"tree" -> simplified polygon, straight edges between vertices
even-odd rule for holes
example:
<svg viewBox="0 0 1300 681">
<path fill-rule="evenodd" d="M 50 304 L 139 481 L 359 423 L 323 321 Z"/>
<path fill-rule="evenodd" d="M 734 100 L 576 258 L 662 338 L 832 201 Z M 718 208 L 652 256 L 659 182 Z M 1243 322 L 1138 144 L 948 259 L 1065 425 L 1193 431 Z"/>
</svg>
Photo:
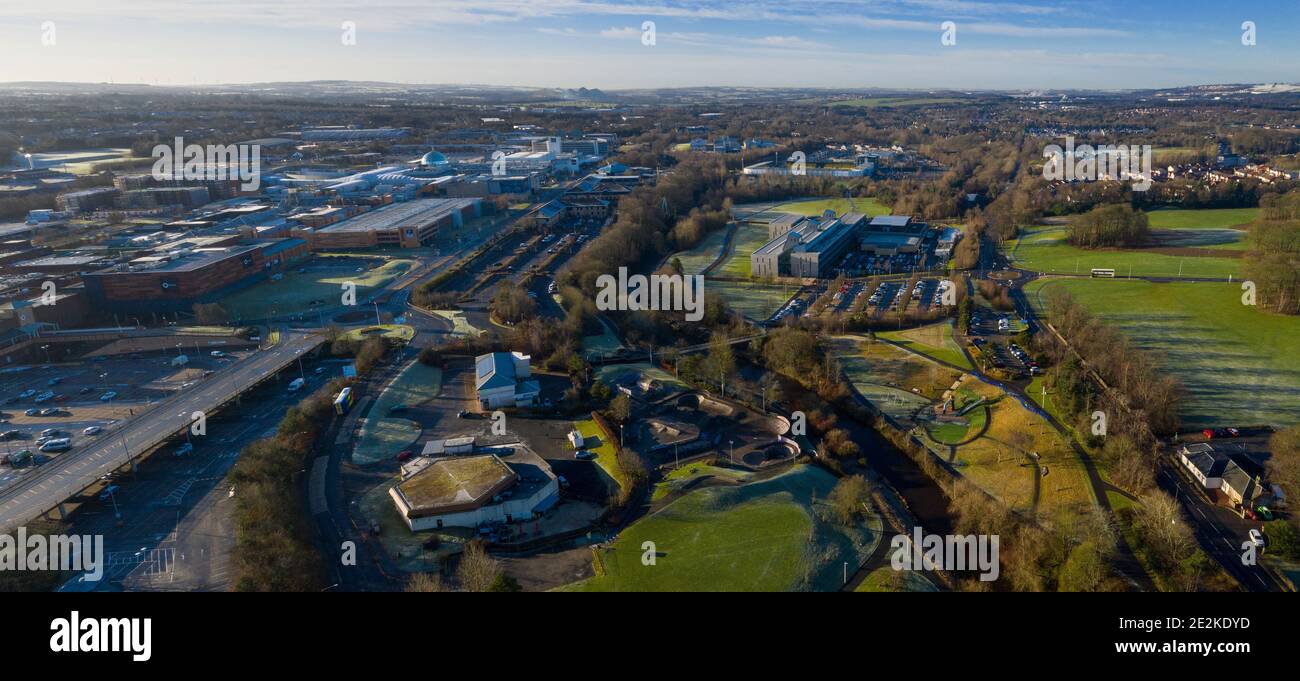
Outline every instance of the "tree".
<svg viewBox="0 0 1300 681">
<path fill-rule="evenodd" d="M 487 590 L 490 592 L 499 592 L 510 593 L 522 591 L 522 587 L 514 577 L 503 572 L 498 574 Z"/>
<path fill-rule="evenodd" d="M 487 592 L 496 581 L 501 573 L 501 569 L 497 561 L 488 555 L 484 543 L 480 540 L 474 539 L 467 544 L 461 558 L 457 573 L 460 582 L 463 589 L 470 592 Z"/>
<path fill-rule="evenodd" d="M 202 325 L 223 325 L 229 323 L 230 319 L 230 315 L 221 305 L 216 303 L 206 304 L 196 303 L 192 307 L 196 322 Z"/>
<path fill-rule="evenodd" d="M 736 369 L 736 365 L 733 348 L 727 343 L 726 333 L 715 332 L 712 337 L 708 354 L 704 363 L 707 379 L 719 381 L 720 386 L 725 386 L 726 381 L 734 375 Z"/>
<path fill-rule="evenodd" d="M 610 411 L 613 418 L 621 424 L 627 423 L 631 413 L 631 404 L 630 399 L 627 394 L 621 392 L 610 402 Z"/>
<path fill-rule="evenodd" d="M 446 590 L 439 575 L 435 573 L 415 573 L 407 582 L 404 591 L 408 593 L 437 592 L 442 592 Z"/>
<path fill-rule="evenodd" d="M 1105 555 L 1092 540 L 1088 540 L 1074 547 L 1061 569 L 1058 587 L 1058 591 L 1079 592 L 1088 592 L 1101 590 L 1110 576 L 1110 567 Z"/>
<path fill-rule="evenodd" d="M 853 524 L 858 516 L 866 512 L 867 505 L 870 501 L 871 487 L 869 482 L 863 477 L 858 474 L 840 479 L 830 493 L 827 500 L 830 506 L 830 513 L 834 522 L 842 525 L 849 526 Z"/>
<path fill-rule="evenodd" d="M 1153 490 L 1141 498 L 1142 510 L 1136 517 L 1136 525 L 1143 541 L 1157 567 L 1175 584 L 1187 589 L 1196 580 L 1186 572 L 1194 568 L 1199 548 L 1190 526 L 1183 517 L 1177 500 L 1161 490 Z"/>
</svg>

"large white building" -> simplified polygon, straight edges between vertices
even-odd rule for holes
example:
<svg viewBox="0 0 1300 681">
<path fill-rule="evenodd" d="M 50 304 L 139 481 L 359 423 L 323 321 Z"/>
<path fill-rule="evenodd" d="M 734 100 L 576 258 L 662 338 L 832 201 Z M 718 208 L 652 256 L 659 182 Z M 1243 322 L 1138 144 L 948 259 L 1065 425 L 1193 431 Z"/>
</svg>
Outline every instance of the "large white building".
<svg viewBox="0 0 1300 681">
<path fill-rule="evenodd" d="M 477 398 L 482 409 L 490 409 L 531 405 L 540 393 L 540 384 L 534 380 L 528 380 L 530 375 L 530 356 L 517 352 L 495 352 L 476 357 L 476 382 Z"/>
</svg>

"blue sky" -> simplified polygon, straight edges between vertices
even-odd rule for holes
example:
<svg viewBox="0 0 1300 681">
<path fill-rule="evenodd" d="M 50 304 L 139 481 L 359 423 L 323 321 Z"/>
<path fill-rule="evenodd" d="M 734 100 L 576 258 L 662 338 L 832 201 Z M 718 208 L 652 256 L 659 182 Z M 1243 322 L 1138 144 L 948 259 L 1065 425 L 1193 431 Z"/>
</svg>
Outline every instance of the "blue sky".
<svg viewBox="0 0 1300 681">
<path fill-rule="evenodd" d="M 1300 3 L 1289 0 L 1248 3 L 1201 0 L 1079 0 L 1075 2 L 952 0 L 378 0 L 371 2 L 336 0 L 49 0 L 0 4 L 0 81 L 35 80 L 142 82 L 158 84 L 235 83 L 320 79 L 617 88 L 724 85 L 757 86 L 956 88 L 1125 88 L 1232 82 L 1300 82 Z M 1242 46 L 1243 21 L 1256 24 L 1257 45 Z M 942 22 L 956 25 L 956 45 L 941 46 Z M 343 22 L 356 24 L 356 45 L 342 44 Z M 42 45 L 43 22 L 53 22 L 54 45 Z M 642 44 L 645 22 L 654 22 L 655 45 Z"/>
</svg>

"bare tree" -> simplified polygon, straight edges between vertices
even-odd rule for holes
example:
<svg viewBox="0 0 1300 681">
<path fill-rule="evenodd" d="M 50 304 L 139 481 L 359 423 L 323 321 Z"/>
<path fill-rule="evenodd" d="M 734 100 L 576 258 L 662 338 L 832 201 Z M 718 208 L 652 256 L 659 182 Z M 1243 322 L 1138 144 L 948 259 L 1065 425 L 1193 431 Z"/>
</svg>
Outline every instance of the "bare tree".
<svg viewBox="0 0 1300 681">
<path fill-rule="evenodd" d="M 484 543 L 476 539 L 470 541 L 466 546 L 461 558 L 457 573 L 460 583 L 465 591 L 474 592 L 487 592 L 502 571 L 498 562 L 487 554 Z"/>
</svg>

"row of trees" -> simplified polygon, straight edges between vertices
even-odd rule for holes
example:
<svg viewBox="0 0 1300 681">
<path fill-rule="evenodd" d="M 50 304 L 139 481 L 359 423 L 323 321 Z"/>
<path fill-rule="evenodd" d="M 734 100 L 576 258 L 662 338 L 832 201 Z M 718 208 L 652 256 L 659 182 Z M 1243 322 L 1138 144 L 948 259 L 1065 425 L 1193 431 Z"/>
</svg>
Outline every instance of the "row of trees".
<svg viewBox="0 0 1300 681">
<path fill-rule="evenodd" d="M 1133 247 L 1145 245 L 1150 237 L 1147 216 L 1143 211 L 1135 210 L 1128 204 L 1108 204 L 1097 207 L 1086 213 L 1073 216 L 1069 221 L 1068 242 L 1072 245 L 1083 248 L 1092 249 L 1104 247 Z"/>
<path fill-rule="evenodd" d="M 1300 314 L 1300 190 L 1283 195 L 1270 195 L 1261 200 L 1261 213 L 1251 228 L 1250 249 L 1247 254 L 1247 277 L 1256 284 L 1257 305 L 1274 312 L 1293 315 Z"/>
</svg>

